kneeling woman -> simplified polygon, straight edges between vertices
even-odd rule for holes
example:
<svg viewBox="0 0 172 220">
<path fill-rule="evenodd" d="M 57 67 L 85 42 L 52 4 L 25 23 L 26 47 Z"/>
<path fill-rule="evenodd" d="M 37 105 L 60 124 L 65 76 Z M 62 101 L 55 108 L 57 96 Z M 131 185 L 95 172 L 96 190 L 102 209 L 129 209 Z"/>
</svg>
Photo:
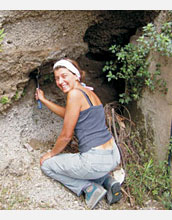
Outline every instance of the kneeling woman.
<svg viewBox="0 0 172 220">
<path fill-rule="evenodd" d="M 120 183 L 116 181 L 109 174 L 120 162 L 120 155 L 114 139 L 108 130 L 105 121 L 105 117 L 103 105 L 97 95 L 92 90 L 92 88 L 85 86 L 82 82 L 84 71 L 81 70 L 76 61 L 68 59 L 63 59 L 56 62 L 53 67 L 56 84 L 63 92 L 67 94 L 67 100 L 65 108 L 58 105 L 46 99 L 42 90 L 37 89 L 36 94 L 36 99 L 38 99 L 52 111 L 63 118 L 64 118 L 64 122 L 62 130 L 52 150 L 44 155 L 40 160 L 41 169 L 46 175 L 60 182 L 79 196 L 83 193 L 85 194 L 85 199 L 87 206 L 92 210 L 100 200 L 106 195 L 108 203 L 111 204 L 120 200 L 121 196 Z M 73 153 L 61 153 L 70 141 L 75 131 L 75 133 L 79 142 L 79 153 L 71 154 Z"/>
</svg>

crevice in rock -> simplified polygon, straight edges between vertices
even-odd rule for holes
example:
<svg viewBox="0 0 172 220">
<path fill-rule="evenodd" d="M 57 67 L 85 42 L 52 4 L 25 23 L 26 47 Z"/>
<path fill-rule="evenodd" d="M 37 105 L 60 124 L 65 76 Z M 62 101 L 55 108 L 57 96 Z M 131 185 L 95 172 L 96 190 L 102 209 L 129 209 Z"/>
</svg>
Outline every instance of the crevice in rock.
<svg viewBox="0 0 172 220">
<path fill-rule="evenodd" d="M 144 11 L 140 10 L 132 11 L 126 10 L 128 11 L 122 10 L 123 11 L 117 10 L 119 11 L 104 11 L 99 17 L 99 22 L 95 24 L 90 26 L 86 31 L 84 37 L 84 41 L 88 43 L 88 47 L 89 49 L 87 53 L 87 55 L 90 59 L 103 61 L 108 60 L 113 58 L 112 54 L 109 51 L 109 47 L 114 44 L 122 45 L 122 46 L 128 43 L 130 39 L 131 36 L 135 34 L 136 30 L 144 26 L 149 22 L 152 22 L 159 13 L 161 11 Z"/>
<path fill-rule="evenodd" d="M 28 73 L 28 77 L 31 79 L 34 79 L 36 82 L 36 76 L 38 76 L 39 84 L 42 85 L 50 83 L 54 82 L 53 81 L 53 76 L 54 78 L 53 71 L 53 66 L 55 61 L 52 61 L 44 63 L 43 64 L 32 70 L 32 71 Z"/>
<path fill-rule="evenodd" d="M 88 51 L 86 55 L 90 60 L 94 60 L 102 62 L 103 65 L 105 65 L 105 61 L 113 60 L 117 59 L 114 53 L 113 55 L 109 49 L 112 45 L 116 44 L 117 45 L 124 46 L 129 43 L 132 36 L 136 34 L 137 31 L 141 32 L 143 26 L 150 22 L 153 22 L 155 18 L 159 13 L 161 11 L 144 11 L 140 10 L 130 11 L 108 11 L 108 15 L 105 10 L 99 17 L 99 21 L 95 24 L 90 26 L 86 31 L 83 39 L 88 45 Z M 125 91 L 125 80 L 122 79 L 118 80 L 113 80 L 109 83 L 105 74 L 102 71 L 101 76 L 104 82 L 105 83 L 115 89 L 115 100 L 118 100 L 120 98 L 117 96 Z"/>
</svg>

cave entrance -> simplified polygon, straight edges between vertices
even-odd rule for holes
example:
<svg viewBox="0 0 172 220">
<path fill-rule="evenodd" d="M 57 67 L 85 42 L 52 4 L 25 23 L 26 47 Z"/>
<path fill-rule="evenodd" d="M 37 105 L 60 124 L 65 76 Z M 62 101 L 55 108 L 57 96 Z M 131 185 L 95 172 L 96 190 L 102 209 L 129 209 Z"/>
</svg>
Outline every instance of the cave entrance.
<svg viewBox="0 0 172 220">
<path fill-rule="evenodd" d="M 120 10 L 122 11 L 117 10 L 109 11 L 102 11 L 100 18 L 98 23 L 92 25 L 87 29 L 85 33 L 84 40 L 88 45 L 88 51 L 86 55 L 89 59 L 98 61 L 105 65 L 105 61 L 114 60 L 116 59 L 115 55 L 110 52 L 109 48 L 113 45 L 117 45 L 124 46 L 128 44 L 130 40 L 133 35 L 139 35 L 141 32 L 143 27 L 149 23 L 154 21 L 155 17 L 157 17 L 160 11 L 153 10 L 155 11 L 133 10 Z M 114 87 L 116 91 L 115 99 L 118 100 L 119 98 L 119 94 L 125 92 L 125 80 L 122 79 L 118 80 L 113 80 L 109 83 L 105 74 L 103 72 L 100 76 L 104 78 L 104 80 L 110 87 Z"/>
<path fill-rule="evenodd" d="M 49 61 L 51 62 L 48 62 L 39 66 L 31 71 L 29 74 L 29 78 L 32 79 L 34 79 L 37 85 L 37 78 L 38 76 L 39 83 L 40 85 L 49 84 L 47 83 L 51 83 L 55 80 L 52 79 L 54 79 L 53 70 L 54 61 Z"/>
</svg>

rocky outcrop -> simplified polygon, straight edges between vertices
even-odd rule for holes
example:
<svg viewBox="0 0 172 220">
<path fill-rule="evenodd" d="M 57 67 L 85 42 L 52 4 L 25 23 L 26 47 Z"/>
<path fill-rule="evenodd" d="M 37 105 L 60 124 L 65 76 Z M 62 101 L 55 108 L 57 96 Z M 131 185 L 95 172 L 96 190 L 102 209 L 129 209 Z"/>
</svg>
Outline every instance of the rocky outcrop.
<svg viewBox="0 0 172 220">
<path fill-rule="evenodd" d="M 128 43 L 130 39 L 131 36 L 134 35 L 137 29 L 144 26 L 148 23 L 153 21 L 160 11 L 141 11 L 143 10 L 137 11 L 131 11 L 129 10 L 123 11 L 117 11 L 103 11 L 102 13 L 100 17 L 99 15 L 99 21 L 95 24 L 91 25 L 86 31 L 84 38 L 84 41 L 88 43 L 89 50 L 87 56 L 94 58 L 92 59 L 102 60 L 106 60 L 111 59 L 112 54 L 109 50 L 109 47 L 114 44 L 120 45 L 124 45 Z"/>
<path fill-rule="evenodd" d="M 1 78 L 0 83 L 0 98 L 4 96 L 8 97 L 8 103 L 4 105 L 0 103 L 0 111 L 2 111 L 8 107 L 16 96 L 17 93 L 18 98 L 22 95 L 24 87 L 26 86 L 29 80 L 29 73 L 40 66 L 48 64 L 49 68 L 52 72 L 52 63 L 61 57 L 67 56 L 76 59 L 87 51 L 87 44 L 83 42 L 83 39 L 85 32 L 89 25 L 94 24 L 100 12 L 95 13 L 91 11 L 0 11 L 0 27 L 5 29 L 5 37 L 3 43 L 3 50 L 0 54 L 0 74 Z"/>
<path fill-rule="evenodd" d="M 100 58 L 100 60 L 107 60 L 109 56 L 108 49 L 111 44 L 115 42 L 120 43 L 126 43 L 137 28 L 144 25 L 155 18 L 159 12 L 157 11 L 79 11 L 43 11 L 12 11 L 0 11 L 0 28 L 5 28 L 5 37 L 3 43 L 3 50 L 0 54 L 0 74 L 1 78 L 0 83 L 0 101 L 4 96 L 6 99 L 5 104 L 0 102 L 0 112 L 2 112 L 10 106 L 13 101 L 20 98 L 23 94 L 24 87 L 28 84 L 29 78 L 29 73 L 40 67 L 46 67 L 46 72 L 51 72 L 53 62 L 62 57 L 67 56 L 76 59 L 85 54 L 90 55 L 95 58 Z"/>
<path fill-rule="evenodd" d="M 155 61 L 159 60 L 159 62 L 163 65 L 161 69 L 163 78 L 167 83 L 168 91 L 166 95 L 164 95 L 160 92 L 152 93 L 146 90 L 143 95 L 143 96 L 140 100 L 136 105 L 132 105 L 131 110 L 132 115 L 133 119 L 136 123 L 138 131 L 140 131 L 140 135 L 143 142 L 143 146 L 146 146 L 155 153 L 155 158 L 158 160 L 167 160 L 168 156 L 168 150 L 170 138 L 170 133 L 172 118 L 172 89 L 171 85 L 172 77 L 172 58 L 162 58 L 157 55 Z M 151 68 L 154 69 L 153 62 Z"/>
<path fill-rule="evenodd" d="M 137 103 L 133 103 L 130 107 L 130 111 L 133 119 L 136 123 L 137 130 L 140 132 L 140 136 L 143 142 L 143 147 L 147 147 L 155 153 L 155 158 L 158 160 L 167 160 L 168 156 L 168 150 L 170 138 L 170 133 L 172 117 L 172 88 L 171 84 L 172 80 L 172 58 L 163 57 L 158 53 L 154 53 L 151 62 L 149 69 L 150 72 L 154 72 L 156 69 L 156 64 L 161 64 L 161 77 L 166 81 L 168 90 L 167 94 L 165 95 L 161 92 L 157 91 L 153 93 L 147 90 L 144 91 L 143 96 Z M 158 29 L 167 18 L 167 13 L 163 10 L 156 19 L 155 23 Z M 131 42 L 134 42 L 139 36 L 131 37 Z"/>
</svg>

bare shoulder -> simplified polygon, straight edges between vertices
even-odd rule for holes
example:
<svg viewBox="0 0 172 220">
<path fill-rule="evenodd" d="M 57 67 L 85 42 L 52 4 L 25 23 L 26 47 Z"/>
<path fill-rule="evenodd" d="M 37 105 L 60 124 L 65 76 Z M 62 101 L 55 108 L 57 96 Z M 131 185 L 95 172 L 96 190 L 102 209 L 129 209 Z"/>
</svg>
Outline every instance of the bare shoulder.
<svg viewBox="0 0 172 220">
<path fill-rule="evenodd" d="M 69 91 L 67 95 L 68 96 L 72 97 L 76 97 L 80 96 L 81 92 L 77 89 L 73 89 Z"/>
<path fill-rule="evenodd" d="M 81 96 L 82 98 L 81 92 L 77 89 L 73 89 L 69 91 L 67 95 L 67 99 L 78 100 L 80 100 Z"/>
</svg>

